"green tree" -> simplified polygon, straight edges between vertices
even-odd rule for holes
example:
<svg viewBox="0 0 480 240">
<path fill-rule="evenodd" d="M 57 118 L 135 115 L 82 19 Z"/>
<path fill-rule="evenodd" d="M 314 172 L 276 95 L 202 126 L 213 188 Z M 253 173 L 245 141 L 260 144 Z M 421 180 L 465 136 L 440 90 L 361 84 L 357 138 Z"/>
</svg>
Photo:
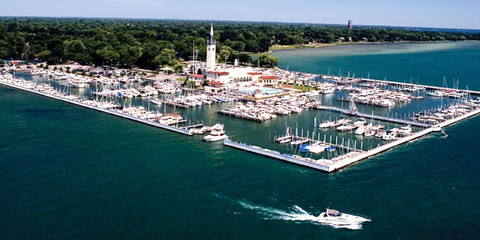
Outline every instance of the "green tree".
<svg viewBox="0 0 480 240">
<path fill-rule="evenodd" d="M 66 41 L 64 45 L 65 45 L 64 52 L 64 56 L 66 60 L 70 60 L 78 62 L 82 64 L 87 64 L 89 63 L 93 60 L 87 52 L 87 49 L 82 40 L 73 40 L 71 41 Z"/>
<path fill-rule="evenodd" d="M 225 46 L 225 45 L 221 47 L 219 54 L 221 60 L 225 60 L 229 58 L 228 57 L 232 54 L 232 50 L 229 46 Z"/>
<path fill-rule="evenodd" d="M 178 64 L 176 65 L 175 65 L 174 69 L 176 73 L 181 73 L 182 72 L 184 67 L 182 65 Z"/>
<path fill-rule="evenodd" d="M 265 54 L 260 54 L 257 60 L 258 61 L 259 61 L 261 66 L 272 67 L 274 67 L 278 65 L 279 59 L 278 57 L 272 56 L 268 54 L 264 53 Z"/>
<path fill-rule="evenodd" d="M 175 57 L 175 51 L 171 49 L 163 49 L 154 59 L 152 62 L 153 65 L 155 69 L 160 67 L 167 66 L 175 66 L 178 62 Z"/>
<path fill-rule="evenodd" d="M 96 51 L 96 52 L 100 58 L 100 59 L 104 64 L 108 64 L 112 65 L 116 64 L 120 57 L 120 55 L 113 47 L 109 46 L 108 46 L 101 49 Z"/>
<path fill-rule="evenodd" d="M 142 55 L 142 48 L 140 47 L 134 46 L 122 45 L 119 50 L 120 58 L 120 62 L 121 66 L 126 67 L 130 67 L 134 66 L 136 62 Z"/>
<path fill-rule="evenodd" d="M 51 51 L 48 50 L 44 50 L 44 51 L 38 53 L 37 55 L 38 59 L 39 59 L 43 61 L 48 61 L 48 59 L 49 59 L 51 55 Z"/>
</svg>

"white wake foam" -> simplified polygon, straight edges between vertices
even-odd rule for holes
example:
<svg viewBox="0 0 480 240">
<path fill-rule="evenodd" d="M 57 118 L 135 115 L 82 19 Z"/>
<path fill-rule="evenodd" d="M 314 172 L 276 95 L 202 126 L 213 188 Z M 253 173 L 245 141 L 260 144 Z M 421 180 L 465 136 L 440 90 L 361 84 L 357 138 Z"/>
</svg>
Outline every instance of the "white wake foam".
<svg viewBox="0 0 480 240">
<path fill-rule="evenodd" d="M 309 214 L 309 213 L 300 207 L 296 205 L 293 206 L 292 209 L 287 211 L 269 207 L 253 204 L 246 201 L 239 201 L 240 205 L 247 209 L 255 210 L 259 214 L 263 215 L 265 220 L 277 220 L 296 221 L 300 221 L 309 222 L 313 224 L 329 226 L 335 228 L 343 228 L 355 230 L 362 229 L 362 225 L 358 223 L 350 223 L 346 224 L 341 222 L 337 223 L 328 223 L 318 222 L 317 216 Z"/>
</svg>

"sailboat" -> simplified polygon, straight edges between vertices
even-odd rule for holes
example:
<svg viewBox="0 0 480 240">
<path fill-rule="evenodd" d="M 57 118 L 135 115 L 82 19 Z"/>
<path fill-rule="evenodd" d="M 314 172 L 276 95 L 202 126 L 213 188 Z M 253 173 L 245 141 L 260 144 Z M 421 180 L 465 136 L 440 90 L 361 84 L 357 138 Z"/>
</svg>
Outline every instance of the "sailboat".
<svg viewBox="0 0 480 240">
<path fill-rule="evenodd" d="M 293 135 L 289 133 L 289 127 L 286 127 L 286 131 L 285 135 L 278 137 L 275 139 L 275 142 L 278 142 L 282 144 L 285 143 L 291 142 L 293 138 Z"/>
<path fill-rule="evenodd" d="M 174 108 L 172 113 L 168 114 L 166 112 L 166 105 L 168 104 L 164 104 L 164 112 L 163 114 L 158 120 L 160 124 L 169 125 L 173 125 L 178 123 L 182 121 L 183 119 L 181 115 L 176 111 L 176 105 L 174 101 Z M 165 101 L 165 93 L 164 95 L 164 103 Z"/>
</svg>

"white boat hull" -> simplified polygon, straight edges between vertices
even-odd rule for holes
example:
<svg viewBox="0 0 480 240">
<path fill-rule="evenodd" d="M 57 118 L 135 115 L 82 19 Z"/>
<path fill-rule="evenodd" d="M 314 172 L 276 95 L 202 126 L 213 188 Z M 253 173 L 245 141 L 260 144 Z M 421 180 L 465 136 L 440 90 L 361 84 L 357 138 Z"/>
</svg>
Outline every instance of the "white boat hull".
<svg viewBox="0 0 480 240">
<path fill-rule="evenodd" d="M 209 142 L 211 142 L 223 140 L 227 138 L 227 135 L 222 135 L 224 136 L 214 136 L 216 137 L 210 136 L 206 136 L 204 137 L 204 141 Z"/>
</svg>

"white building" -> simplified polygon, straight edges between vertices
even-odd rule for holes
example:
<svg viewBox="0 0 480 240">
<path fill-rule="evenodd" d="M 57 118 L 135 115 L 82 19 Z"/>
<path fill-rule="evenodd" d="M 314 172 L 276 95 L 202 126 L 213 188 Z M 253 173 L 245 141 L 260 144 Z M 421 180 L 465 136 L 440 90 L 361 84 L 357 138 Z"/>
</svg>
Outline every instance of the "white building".
<svg viewBox="0 0 480 240">
<path fill-rule="evenodd" d="M 230 73 L 226 71 L 217 71 L 211 70 L 206 72 L 206 79 L 209 81 L 215 81 L 223 83 L 223 84 L 231 82 L 230 81 L 230 76 L 229 78 Z"/>
<path fill-rule="evenodd" d="M 224 89 L 224 85 L 226 84 L 216 81 L 209 81 L 207 86 L 205 86 L 205 90 L 206 92 L 217 93 L 221 93 Z"/>
<path fill-rule="evenodd" d="M 206 64 L 207 66 L 207 70 L 210 70 L 215 68 L 216 62 L 216 43 L 214 37 L 213 29 L 213 25 L 211 25 L 211 28 L 209 40 L 207 42 L 207 60 Z"/>
<path fill-rule="evenodd" d="M 205 77 L 203 75 L 199 74 L 191 74 L 190 76 L 189 74 L 188 80 L 189 84 L 192 84 L 193 86 L 198 87 L 202 85 L 205 80 Z M 188 86 L 191 87 L 190 85 Z"/>
<path fill-rule="evenodd" d="M 263 75 L 259 77 L 258 78 L 256 82 L 254 83 L 261 86 L 277 86 L 278 84 L 279 78 L 277 76 L 269 75 Z"/>
</svg>

